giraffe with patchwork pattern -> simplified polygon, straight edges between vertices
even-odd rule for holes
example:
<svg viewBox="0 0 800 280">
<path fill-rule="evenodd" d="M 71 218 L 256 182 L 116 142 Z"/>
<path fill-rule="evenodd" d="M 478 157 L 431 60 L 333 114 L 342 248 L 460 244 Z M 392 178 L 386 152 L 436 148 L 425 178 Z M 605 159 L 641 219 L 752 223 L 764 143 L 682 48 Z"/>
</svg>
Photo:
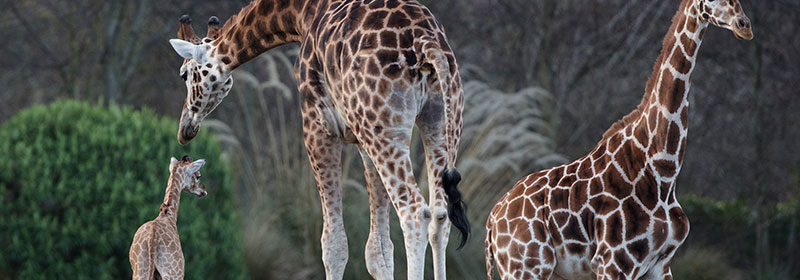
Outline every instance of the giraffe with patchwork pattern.
<svg viewBox="0 0 800 280">
<path fill-rule="evenodd" d="M 753 36 L 751 25 L 738 0 L 683 0 L 663 41 L 663 48 L 655 63 L 653 73 L 647 83 L 644 97 L 636 109 L 611 126 L 591 153 L 571 163 L 534 173 L 520 180 L 492 209 L 486 225 L 486 263 L 488 278 L 492 278 L 494 264 L 503 279 L 672 279 L 670 262 L 676 250 L 688 236 L 689 222 L 676 199 L 675 184 L 685 153 L 687 135 L 690 77 L 695 66 L 698 49 L 709 24 L 732 30 L 736 38 L 750 40 Z"/>
<path fill-rule="evenodd" d="M 344 143 L 356 144 L 363 160 L 370 203 L 370 232 L 365 251 L 368 272 L 376 279 L 393 279 L 393 245 L 389 237 L 390 202 L 398 215 L 404 238 L 409 279 L 423 279 L 427 243 L 432 247 L 435 279 L 445 279 L 445 254 L 451 223 L 461 232 L 463 246 L 470 231 L 457 183 L 461 180 L 455 164 L 462 123 L 463 92 L 455 58 L 447 42 L 443 28 L 427 8 L 415 1 L 383 0 L 330 1 L 326 0 L 256 0 L 219 28 L 215 20 L 210 21 L 209 33 L 202 39 L 194 34 L 188 17 L 184 17 L 177 38 L 170 41 L 176 51 L 185 59 L 180 72 L 188 91 L 179 123 L 178 142 L 185 144 L 195 137 L 201 122 L 227 95 L 232 85 L 231 71 L 269 49 L 287 43 L 300 43 L 300 53 L 295 65 L 295 76 L 302 99 L 301 108 L 305 145 L 317 183 L 323 209 L 322 257 L 327 279 L 341 279 L 348 259 L 348 248 L 342 213 L 341 154 Z M 419 128 L 425 152 L 429 193 L 428 205 L 417 186 L 411 165 L 409 146 L 414 125 Z"/>
<path fill-rule="evenodd" d="M 183 279 L 184 273 L 184 258 L 176 225 L 181 193 L 185 191 L 200 197 L 207 195 L 204 185 L 200 182 L 201 175 L 199 170 L 206 162 L 202 159 L 193 162 L 189 156 L 185 156 L 179 161 L 172 156 L 169 168 L 170 175 L 163 202 L 158 215 L 154 220 L 144 223 L 136 232 L 129 253 L 129 258 L 133 272 L 133 279 Z"/>
</svg>

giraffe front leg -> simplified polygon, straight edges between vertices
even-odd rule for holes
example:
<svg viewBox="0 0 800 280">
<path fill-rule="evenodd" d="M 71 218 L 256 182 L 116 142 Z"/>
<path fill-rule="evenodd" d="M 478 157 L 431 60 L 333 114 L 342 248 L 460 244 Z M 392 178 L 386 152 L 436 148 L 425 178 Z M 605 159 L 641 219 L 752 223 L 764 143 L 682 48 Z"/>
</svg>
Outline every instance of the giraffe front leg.
<svg viewBox="0 0 800 280">
<path fill-rule="evenodd" d="M 672 280 L 671 265 L 671 261 L 675 250 L 671 250 L 663 258 L 656 262 L 650 270 L 642 277 L 639 279 L 646 280 Z"/>
<path fill-rule="evenodd" d="M 363 149 L 359 149 L 364 166 L 370 205 L 370 231 L 367 243 L 365 247 L 365 256 L 367 269 L 371 276 L 375 279 L 381 280 L 386 279 L 393 279 L 394 268 L 393 257 L 393 244 L 390 237 L 390 233 L 389 214 L 391 205 L 389 197 L 378 173 L 378 172 L 369 157 Z"/>
<path fill-rule="evenodd" d="M 341 156 L 343 144 L 342 139 L 332 136 L 318 120 L 319 115 L 312 106 L 304 106 L 302 113 L 305 145 L 316 180 L 321 202 L 323 218 L 323 228 L 321 239 L 322 258 L 326 273 L 326 279 L 342 279 L 348 259 L 348 250 L 347 239 L 343 222 L 342 209 L 341 164 Z"/>
<path fill-rule="evenodd" d="M 326 280 L 342 279 L 348 259 L 348 247 L 342 214 L 342 200 L 343 192 L 341 184 L 341 156 L 344 143 L 331 124 L 331 115 L 325 112 L 336 112 L 333 103 L 319 79 L 322 75 L 319 69 L 314 68 L 318 63 L 308 63 L 317 59 L 301 52 L 300 57 L 311 57 L 310 60 L 297 59 L 294 74 L 299 83 L 298 89 L 302 97 L 301 108 L 304 138 L 306 148 L 315 178 L 320 196 L 323 218 L 323 230 L 321 236 L 322 259 L 326 272 Z"/>
<path fill-rule="evenodd" d="M 441 280 L 446 279 L 446 248 L 448 243 L 451 223 L 448 218 L 446 196 L 442 183 L 442 175 L 446 167 L 446 157 L 447 153 L 444 135 L 444 124 L 442 115 L 436 113 L 442 111 L 442 100 L 438 96 L 428 100 L 423 108 L 417 123 L 423 143 L 426 159 L 429 196 L 429 207 L 432 213 L 433 217 L 428 227 L 428 239 L 431 246 L 434 266 L 434 279 Z"/>
<path fill-rule="evenodd" d="M 660 279 L 665 280 L 671 280 L 673 279 L 671 271 L 671 269 L 668 265 L 665 269 L 665 272 Z"/>
<path fill-rule="evenodd" d="M 625 249 L 621 249 L 613 250 L 605 244 L 600 244 L 592 262 L 597 263 L 596 278 L 599 280 L 633 279 L 636 272 L 634 260 L 626 253 Z"/>
</svg>

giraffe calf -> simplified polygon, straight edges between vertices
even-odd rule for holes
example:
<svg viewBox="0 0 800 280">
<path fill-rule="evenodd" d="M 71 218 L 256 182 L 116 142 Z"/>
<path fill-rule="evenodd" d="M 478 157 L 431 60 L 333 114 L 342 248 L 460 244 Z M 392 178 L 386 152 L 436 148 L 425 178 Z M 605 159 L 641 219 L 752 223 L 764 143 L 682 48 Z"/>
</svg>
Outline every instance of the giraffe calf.
<svg viewBox="0 0 800 280">
<path fill-rule="evenodd" d="M 199 169 L 205 164 L 205 160 L 201 159 L 194 161 L 188 156 L 184 156 L 180 161 L 172 157 L 169 169 L 171 173 L 166 190 L 164 201 L 161 206 L 158 217 L 151 221 L 144 223 L 136 232 L 129 253 L 129 258 L 133 272 L 133 279 L 183 279 L 184 273 L 184 259 L 176 225 L 181 191 L 185 191 L 200 197 L 207 195 L 205 188 L 200 181 L 201 176 Z"/>
</svg>

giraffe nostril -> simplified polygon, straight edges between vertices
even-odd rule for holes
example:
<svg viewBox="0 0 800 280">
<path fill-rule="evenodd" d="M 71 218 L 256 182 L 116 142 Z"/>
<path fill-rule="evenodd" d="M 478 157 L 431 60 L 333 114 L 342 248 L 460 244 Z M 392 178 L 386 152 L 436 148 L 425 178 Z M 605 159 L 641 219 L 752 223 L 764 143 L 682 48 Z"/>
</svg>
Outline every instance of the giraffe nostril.
<svg viewBox="0 0 800 280">
<path fill-rule="evenodd" d="M 738 24 L 740 27 L 747 28 L 749 27 L 749 21 L 745 19 L 739 19 L 738 22 Z"/>
</svg>

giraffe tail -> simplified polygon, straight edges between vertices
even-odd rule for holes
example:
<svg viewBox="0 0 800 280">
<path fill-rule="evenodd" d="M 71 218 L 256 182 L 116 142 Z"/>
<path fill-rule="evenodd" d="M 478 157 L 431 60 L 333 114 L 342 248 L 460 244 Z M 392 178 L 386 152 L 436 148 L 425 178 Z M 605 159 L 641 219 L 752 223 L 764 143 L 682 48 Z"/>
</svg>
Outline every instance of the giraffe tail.
<svg viewBox="0 0 800 280">
<path fill-rule="evenodd" d="M 417 51 L 424 55 L 420 72 L 426 77 L 433 70 L 436 81 L 431 90 L 442 94 L 443 100 L 445 130 L 446 156 L 447 161 L 446 168 L 442 174 L 442 183 L 444 191 L 448 198 L 448 215 L 452 225 L 458 229 L 462 237 L 458 249 L 464 246 L 470 235 L 470 225 L 466 213 L 466 205 L 462 199 L 462 195 L 457 186 L 461 179 L 461 175 L 455 167 L 455 163 L 461 131 L 461 109 L 457 102 L 463 102 L 463 94 L 458 77 L 453 75 L 457 72 L 450 67 L 450 61 L 435 38 L 426 35 L 421 37 L 415 42 Z"/>
</svg>

